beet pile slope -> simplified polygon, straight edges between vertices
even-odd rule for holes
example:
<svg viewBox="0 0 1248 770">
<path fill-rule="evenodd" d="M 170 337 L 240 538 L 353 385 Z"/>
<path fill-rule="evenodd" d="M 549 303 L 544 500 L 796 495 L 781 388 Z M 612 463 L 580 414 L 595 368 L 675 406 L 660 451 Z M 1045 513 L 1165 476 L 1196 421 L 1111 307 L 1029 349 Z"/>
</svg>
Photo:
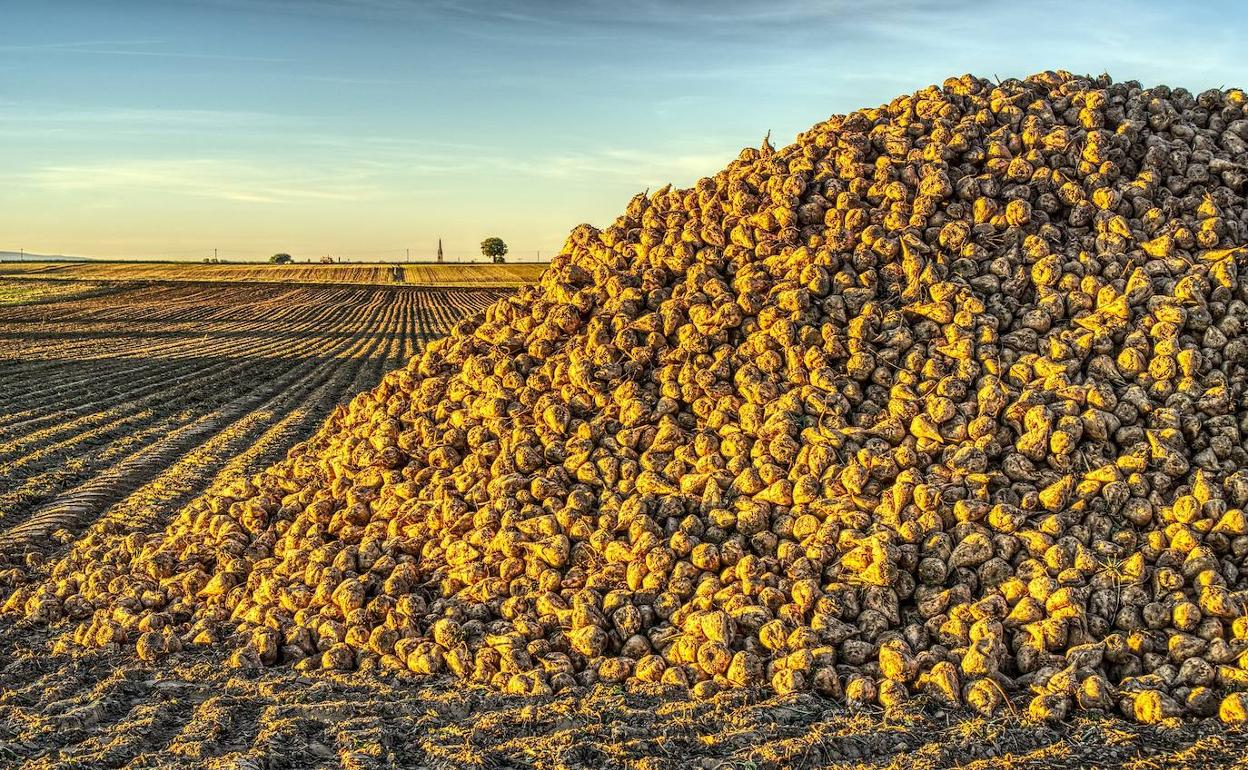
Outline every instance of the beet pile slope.
<svg viewBox="0 0 1248 770">
<path fill-rule="evenodd" d="M 708 694 L 721 687 L 761 685 L 891 706 L 920 691 L 990 713 L 1022 694 L 1035 716 L 1059 717 L 1073 708 L 1119 710 L 1144 722 L 1183 714 L 1244 720 L 1248 685 L 1248 470 L 1241 425 L 1248 413 L 1248 305 L 1239 272 L 1248 256 L 1248 115 L 1242 90 L 1200 93 L 1050 72 L 997 84 L 967 76 L 818 124 L 785 148 L 748 149 L 713 178 L 635 198 L 609 228 L 577 227 L 538 285 L 501 300 L 362 394 L 280 464 L 184 510 L 163 533 L 94 533 L 54 567 L 47 581 L 18 590 L 6 607 L 46 620 L 76 619 L 65 646 L 135 643 L 145 657 L 190 644 L 231 644 L 235 664 L 443 673 L 533 695 L 598 682 L 663 682 Z"/>
</svg>

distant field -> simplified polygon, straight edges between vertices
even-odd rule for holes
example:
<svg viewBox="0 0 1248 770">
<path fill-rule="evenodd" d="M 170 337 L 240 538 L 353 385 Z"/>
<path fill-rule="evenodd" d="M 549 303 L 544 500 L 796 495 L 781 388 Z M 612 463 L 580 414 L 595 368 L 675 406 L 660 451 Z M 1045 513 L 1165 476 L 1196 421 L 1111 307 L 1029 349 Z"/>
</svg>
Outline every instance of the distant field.
<svg viewBox="0 0 1248 770">
<path fill-rule="evenodd" d="M 0 263 L 0 276 L 54 280 L 162 280 L 353 284 L 403 284 L 421 286 L 513 288 L 535 282 L 545 268 L 547 263 L 477 264 L 295 264 L 290 265 L 111 262 L 57 263 Z M 402 269 L 403 281 L 396 281 L 395 267 Z"/>
<path fill-rule="evenodd" d="M 73 282 L 30 279 L 31 280 L 0 280 L 0 307 L 15 305 L 32 304 L 63 300 L 77 297 L 92 296 L 119 290 L 122 285 L 81 281 Z"/>
</svg>

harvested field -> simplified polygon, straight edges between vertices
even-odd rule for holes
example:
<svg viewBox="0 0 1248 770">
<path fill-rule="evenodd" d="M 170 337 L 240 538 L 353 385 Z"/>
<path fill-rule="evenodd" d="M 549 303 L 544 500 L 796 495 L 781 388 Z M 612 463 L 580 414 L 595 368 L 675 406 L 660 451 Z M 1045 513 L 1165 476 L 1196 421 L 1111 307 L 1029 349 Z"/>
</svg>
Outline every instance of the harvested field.
<svg viewBox="0 0 1248 770">
<path fill-rule="evenodd" d="M 4 572 L 0 733 L 5 757 L 24 767 L 595 767 L 648 768 L 1209 766 L 1241 763 L 1248 743 L 1248 450 L 1243 440 L 1248 364 L 1243 91 L 1192 93 L 1051 73 L 996 84 L 969 76 L 816 126 L 779 151 L 766 140 L 693 188 L 638 195 L 610 227 L 578 226 L 539 284 L 492 304 L 334 411 L 313 436 L 258 473 L 251 440 L 203 491 L 166 492 L 158 478 L 99 516 L 82 514 L 114 486 L 168 463 L 161 442 L 202 443 L 194 428 L 164 430 L 150 451 L 55 508 L 15 516 L 10 551 L 26 564 Z M 277 399 L 306 382 L 299 372 L 274 373 L 276 354 L 261 374 Z M 162 332 L 104 310 L 98 318 L 143 330 L 111 341 L 118 350 Z M 70 315 L 21 339 L 51 347 Z M 265 336 L 245 328 L 249 356 Z"/>
<path fill-rule="evenodd" d="M 1012 718 L 984 719 L 919 702 L 901 714 L 855 713 L 813 695 L 768 696 L 756 691 L 729 691 L 709 700 L 616 686 L 536 699 L 443 683 L 417 685 L 409 676 L 369 673 L 304 675 L 288 669 L 229 670 L 218 652 L 189 650 L 155 663 L 104 650 L 71 657 L 52 654 L 56 634 L 36 624 L 4 618 L 0 628 L 0 768 L 167 767 L 189 768 L 420 767 L 724 768 L 811 767 L 998 767 L 1008 755 L 1013 767 L 1060 768 L 1083 764 L 1144 768 L 1205 766 L 1236 761 L 1248 745 L 1248 737 L 1214 723 L 1150 726 L 1086 717 L 1059 727 Z M 38 576 L 87 528 L 123 533 L 156 531 L 207 487 L 256 470 L 313 429 L 334 404 L 378 380 L 379 373 L 495 293 L 283 287 L 106 284 L 107 296 L 65 296 L 58 302 L 0 309 L 0 331 L 5 341 L 0 378 L 10 403 L 0 421 L 8 567 L 1 580 L 9 587 Z M 51 537 L 15 538 L 61 495 L 73 496 Z M 259 407 L 228 423 L 233 399 L 262 401 Z M 272 382 L 297 383 L 286 398 L 264 398 Z M 8 508 L 17 487 L 42 496 Z M 226 426 L 192 434 L 195 417 Z M 279 367 L 292 375 L 260 378 Z M 178 438 L 201 439 L 187 449 Z"/>
<path fill-rule="evenodd" d="M 91 296 L 97 296 L 118 291 L 124 287 L 120 284 L 85 281 L 61 281 L 30 279 L 28 280 L 0 280 L 0 306 L 27 305 Z"/>
<path fill-rule="evenodd" d="M 280 456 L 293 442 L 306 436 L 342 398 L 370 385 L 462 317 L 477 312 L 505 292 L 497 290 L 455 290 L 211 284 L 108 285 L 74 283 L 46 285 L 67 290 L 60 302 L 38 294 L 39 302 L 0 308 L 0 383 L 7 405 L 0 419 L 0 466 L 5 469 L 0 491 L 0 553 L 26 553 L 31 546 L 51 545 L 46 537 L 70 538 L 113 505 L 133 508 L 136 516 L 156 515 L 157 503 L 172 505 L 186 500 L 226 467 L 246 473 Z M 0 295 L 44 283 L 0 282 Z"/>
<path fill-rule="evenodd" d="M 402 264 L 392 263 L 370 264 L 294 264 L 290 265 L 116 262 L 0 263 L 0 276 L 23 279 L 126 281 L 132 280 L 189 281 L 231 281 L 297 283 L 331 283 L 381 285 L 401 284 L 476 288 L 514 288 L 534 282 L 545 267 L 545 263 L 483 264 Z M 395 268 L 401 268 L 403 281 L 396 280 Z"/>
</svg>

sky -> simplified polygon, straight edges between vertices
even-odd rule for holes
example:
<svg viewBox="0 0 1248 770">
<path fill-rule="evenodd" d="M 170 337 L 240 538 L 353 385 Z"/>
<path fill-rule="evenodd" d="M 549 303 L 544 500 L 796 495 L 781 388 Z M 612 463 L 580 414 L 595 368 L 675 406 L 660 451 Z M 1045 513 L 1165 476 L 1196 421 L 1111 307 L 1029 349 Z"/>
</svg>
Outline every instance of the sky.
<svg viewBox="0 0 1248 770">
<path fill-rule="evenodd" d="M 1190 88 L 1248 86 L 1248 57 L 1241 55 L 1248 3 L 1109 0 L 1004 2 L 819 0 L 524 0 L 340 0 L 0 0 L 0 250 L 142 259 L 252 259 L 286 251 L 300 260 L 325 255 L 365 260 L 429 259 L 442 237 L 448 259 L 481 259 L 478 245 L 487 235 L 503 237 L 516 260 L 549 259 L 577 223 L 609 224 L 635 193 L 667 183 L 684 186 L 714 172 L 769 131 L 777 147 L 830 115 L 879 104 L 957 74 L 1016 77 L 1051 68 Z"/>
</svg>

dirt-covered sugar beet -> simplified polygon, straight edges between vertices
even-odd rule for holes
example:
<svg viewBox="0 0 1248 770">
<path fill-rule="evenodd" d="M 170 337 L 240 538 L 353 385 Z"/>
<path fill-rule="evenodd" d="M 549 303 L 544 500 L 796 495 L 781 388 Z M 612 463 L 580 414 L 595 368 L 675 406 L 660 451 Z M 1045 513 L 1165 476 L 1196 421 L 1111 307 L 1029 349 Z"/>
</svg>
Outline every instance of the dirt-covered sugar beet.
<svg viewBox="0 0 1248 770">
<path fill-rule="evenodd" d="M 449 675 L 533 695 L 598 683 L 671 683 L 705 694 L 736 686 L 815 692 L 855 706 L 895 706 L 918 694 L 989 713 L 1008 707 L 1045 719 L 1097 709 L 1148 722 L 1179 716 L 1245 720 L 1248 685 L 1248 387 L 1248 286 L 1238 278 L 1248 259 L 1248 113 L 1243 90 L 1189 91 L 1050 72 L 997 84 L 967 75 L 815 126 L 785 148 L 748 149 L 714 177 L 636 197 L 608 228 L 578 227 L 538 284 L 500 301 L 359 396 L 279 465 L 190 506 L 159 534 L 93 533 L 52 568 L 47 580 L 14 592 L 5 609 L 68 626 L 60 646 L 137 645 L 145 658 L 190 645 L 222 645 L 236 664 Z"/>
</svg>

